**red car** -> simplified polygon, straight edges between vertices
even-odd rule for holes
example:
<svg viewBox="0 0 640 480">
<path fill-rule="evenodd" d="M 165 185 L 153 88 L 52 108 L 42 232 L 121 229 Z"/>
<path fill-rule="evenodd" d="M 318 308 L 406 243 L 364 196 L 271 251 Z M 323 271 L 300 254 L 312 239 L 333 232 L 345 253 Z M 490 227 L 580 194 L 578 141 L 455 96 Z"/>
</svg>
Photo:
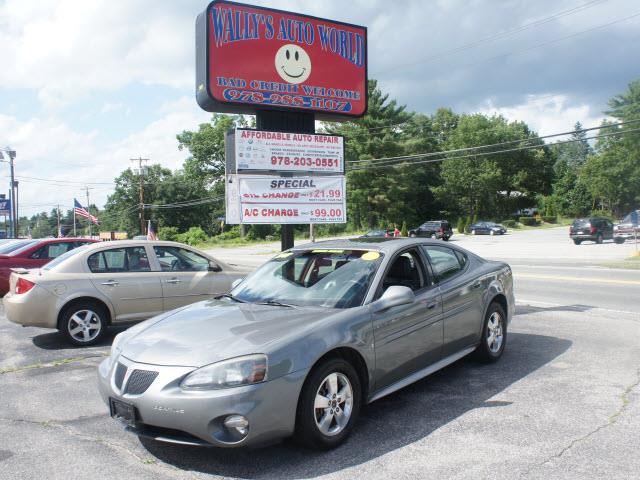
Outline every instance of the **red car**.
<svg viewBox="0 0 640 480">
<path fill-rule="evenodd" d="M 29 269 L 41 267 L 60 255 L 83 245 L 96 242 L 98 240 L 78 238 L 51 238 L 26 241 L 22 241 L 19 248 L 13 250 L 0 255 L 0 296 L 4 296 L 9 290 L 9 280 L 12 268 L 22 268 Z"/>
</svg>

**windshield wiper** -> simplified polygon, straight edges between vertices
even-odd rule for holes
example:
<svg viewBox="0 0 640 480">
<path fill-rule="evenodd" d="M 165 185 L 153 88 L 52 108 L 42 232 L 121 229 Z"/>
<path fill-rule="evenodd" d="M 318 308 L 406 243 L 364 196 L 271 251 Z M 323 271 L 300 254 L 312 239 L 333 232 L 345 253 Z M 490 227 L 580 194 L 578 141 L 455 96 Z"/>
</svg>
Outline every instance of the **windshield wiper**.
<svg viewBox="0 0 640 480">
<path fill-rule="evenodd" d="M 296 305 L 292 304 L 288 304 L 273 300 L 266 300 L 268 301 L 260 302 L 256 302 L 256 304 L 261 305 L 281 306 L 282 307 L 296 307 Z"/>
<path fill-rule="evenodd" d="M 221 294 L 215 297 L 215 299 L 219 299 L 224 297 L 227 298 L 228 298 L 239 303 L 246 303 L 245 301 L 241 300 L 238 298 L 229 293 L 224 293 L 226 294 Z"/>
</svg>

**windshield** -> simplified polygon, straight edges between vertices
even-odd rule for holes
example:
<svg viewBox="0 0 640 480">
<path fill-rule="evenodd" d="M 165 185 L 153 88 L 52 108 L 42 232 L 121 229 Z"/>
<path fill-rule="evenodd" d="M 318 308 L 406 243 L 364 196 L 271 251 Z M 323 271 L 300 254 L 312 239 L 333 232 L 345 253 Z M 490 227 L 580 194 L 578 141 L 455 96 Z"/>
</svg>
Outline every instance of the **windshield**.
<svg viewBox="0 0 640 480">
<path fill-rule="evenodd" d="M 68 251 L 60 255 L 41 268 L 44 270 L 50 270 L 58 265 L 64 261 L 68 258 L 74 255 L 87 249 L 87 248 L 93 244 L 87 244 L 82 246 Z"/>
<path fill-rule="evenodd" d="M 20 249 L 29 247 L 38 242 L 35 240 L 16 240 L 16 241 L 0 246 L 0 253 L 5 255 L 11 253 Z"/>
<path fill-rule="evenodd" d="M 383 257 L 380 252 L 361 250 L 330 250 L 318 249 L 290 252 L 283 252 L 257 270 L 231 292 L 234 297 L 240 301 L 256 303 L 273 302 L 299 306 L 317 306 L 333 308 L 349 308 L 361 305 L 364 300 L 368 288 Z"/>
</svg>

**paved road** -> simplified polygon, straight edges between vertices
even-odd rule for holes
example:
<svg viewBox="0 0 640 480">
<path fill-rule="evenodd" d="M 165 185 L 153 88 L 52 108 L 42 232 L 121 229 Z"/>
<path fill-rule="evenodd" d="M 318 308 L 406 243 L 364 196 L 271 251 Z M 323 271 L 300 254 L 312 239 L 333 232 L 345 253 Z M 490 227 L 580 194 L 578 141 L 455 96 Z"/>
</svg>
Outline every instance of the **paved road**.
<svg viewBox="0 0 640 480">
<path fill-rule="evenodd" d="M 559 257 L 541 269 L 538 256 L 529 258 L 519 252 L 518 242 L 539 247 L 530 251 L 552 251 L 558 239 L 553 231 L 532 240 L 522 233 L 496 240 L 488 237 L 458 239 L 460 244 L 491 257 L 510 254 L 516 282 L 518 306 L 503 360 L 487 367 L 465 359 L 432 376 L 365 408 L 352 438 L 343 446 L 331 452 L 312 452 L 287 442 L 256 451 L 235 451 L 172 446 L 143 441 L 124 432 L 109 416 L 96 391 L 96 365 L 108 351 L 111 337 L 101 346 L 85 349 L 68 348 L 55 332 L 9 324 L 0 311 L 0 479 L 109 479 L 118 478 L 181 479 L 238 478 L 249 479 L 366 478 L 545 479 L 638 479 L 640 460 L 637 451 L 640 426 L 640 316 L 636 301 L 640 296 L 638 272 L 606 270 L 588 265 L 621 258 L 628 254 L 613 245 L 598 246 L 597 262 L 586 257 L 587 249 L 571 250 L 575 263 Z M 239 263 L 262 263 L 276 248 L 268 246 L 220 254 Z"/>
</svg>

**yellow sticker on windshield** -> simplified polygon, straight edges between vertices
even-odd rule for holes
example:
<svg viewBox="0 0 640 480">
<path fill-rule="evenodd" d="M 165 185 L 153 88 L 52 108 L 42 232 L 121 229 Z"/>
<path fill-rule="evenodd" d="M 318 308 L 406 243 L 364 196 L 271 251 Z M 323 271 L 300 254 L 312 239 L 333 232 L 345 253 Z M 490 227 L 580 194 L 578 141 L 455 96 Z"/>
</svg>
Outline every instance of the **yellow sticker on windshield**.
<svg viewBox="0 0 640 480">
<path fill-rule="evenodd" d="M 361 260 L 372 261 L 377 259 L 381 256 L 380 255 L 378 252 L 370 251 L 361 256 Z"/>
<path fill-rule="evenodd" d="M 275 256 L 274 258 L 278 259 L 287 258 L 294 254 L 291 252 L 284 252 Z"/>
</svg>

